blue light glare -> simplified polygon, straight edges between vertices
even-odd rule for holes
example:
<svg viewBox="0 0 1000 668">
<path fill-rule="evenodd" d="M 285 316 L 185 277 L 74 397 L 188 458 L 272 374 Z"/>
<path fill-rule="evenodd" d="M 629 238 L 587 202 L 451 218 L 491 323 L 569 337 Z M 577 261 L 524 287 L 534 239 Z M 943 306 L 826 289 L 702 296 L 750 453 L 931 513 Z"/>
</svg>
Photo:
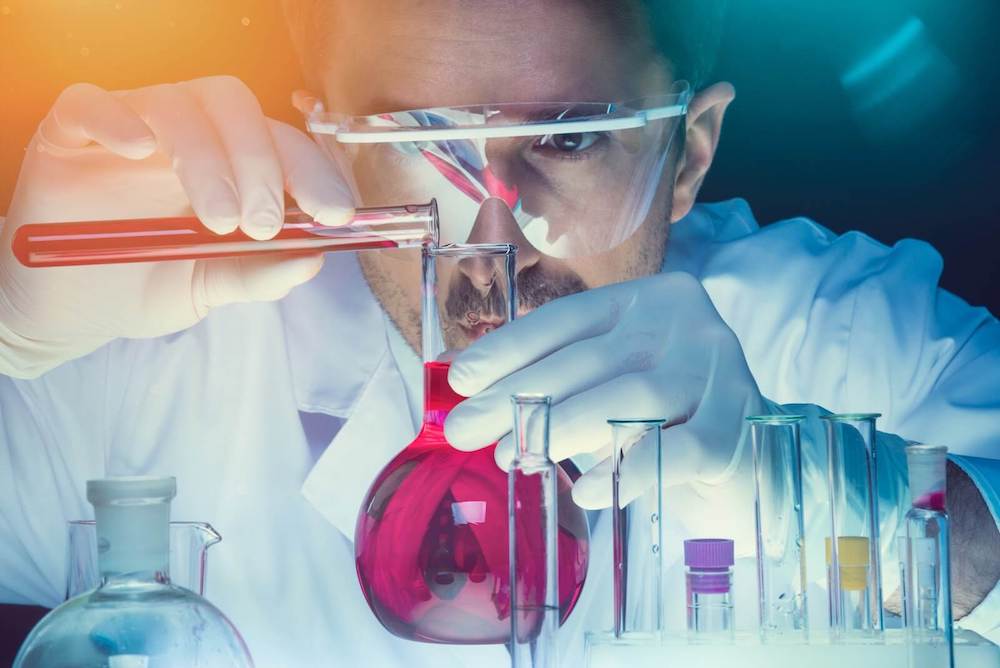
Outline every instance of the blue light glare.
<svg viewBox="0 0 1000 668">
<path fill-rule="evenodd" d="M 871 53 L 862 58 L 857 64 L 841 76 L 842 84 L 846 87 L 854 86 L 890 64 L 895 59 L 906 51 L 924 33 L 924 24 L 917 18 L 911 16 L 896 32 L 889 37 Z"/>
</svg>

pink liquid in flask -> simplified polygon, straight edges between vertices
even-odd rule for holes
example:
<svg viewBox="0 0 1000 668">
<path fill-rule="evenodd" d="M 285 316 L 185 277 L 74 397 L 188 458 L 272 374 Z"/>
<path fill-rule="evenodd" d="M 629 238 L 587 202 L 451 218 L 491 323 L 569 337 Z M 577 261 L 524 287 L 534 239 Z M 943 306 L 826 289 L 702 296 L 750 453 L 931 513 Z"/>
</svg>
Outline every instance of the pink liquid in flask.
<svg viewBox="0 0 1000 668">
<path fill-rule="evenodd" d="M 457 644 L 487 644 L 507 642 L 510 632 L 510 590 L 508 544 L 507 474 L 494 463 L 494 444 L 472 452 L 458 451 L 448 444 L 443 433 L 444 420 L 451 408 L 463 400 L 447 383 L 448 362 L 426 362 L 424 423 L 416 439 L 387 465 L 373 483 L 361 508 L 355 539 L 357 572 L 364 594 L 376 617 L 395 635 L 415 641 Z M 585 513 L 572 502 L 570 478 L 559 469 L 559 590 L 561 617 L 564 622 L 579 597 L 586 575 L 589 538 Z M 536 564 L 527 558 L 528 568 L 538 569 L 521 577 L 528 582 L 544 582 L 544 562 L 540 555 Z M 540 533 L 540 526 L 525 528 L 528 534 Z"/>
</svg>

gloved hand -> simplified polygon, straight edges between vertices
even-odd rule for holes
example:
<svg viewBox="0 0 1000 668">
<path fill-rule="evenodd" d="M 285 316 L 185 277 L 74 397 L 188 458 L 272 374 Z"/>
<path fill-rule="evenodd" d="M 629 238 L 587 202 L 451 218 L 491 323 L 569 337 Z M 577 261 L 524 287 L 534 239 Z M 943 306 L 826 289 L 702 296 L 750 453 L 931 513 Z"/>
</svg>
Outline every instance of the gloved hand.
<svg viewBox="0 0 1000 668">
<path fill-rule="evenodd" d="M 686 493 L 722 503 L 749 494 L 752 466 L 745 416 L 767 412 L 735 334 L 725 325 L 700 283 L 688 273 L 667 273 L 600 288 L 557 299 L 483 337 L 457 356 L 450 369 L 449 382 L 456 392 L 471 397 L 452 409 L 445 423 L 446 438 L 458 449 L 474 449 L 500 439 L 495 458 L 504 469 L 512 458 L 510 395 L 517 392 L 538 392 L 552 395 L 550 451 L 556 461 L 582 453 L 596 453 L 605 459 L 577 481 L 572 494 L 577 504 L 589 508 L 607 507 L 611 504 L 610 418 L 663 418 L 668 422 L 663 435 L 665 486 L 685 483 Z M 629 502 L 656 480 L 653 453 L 632 447 L 623 463 L 624 503 Z M 713 494 L 713 489 L 727 488 L 726 495 Z"/>
<path fill-rule="evenodd" d="M 353 208 L 349 191 L 330 162 L 306 135 L 287 125 L 266 118 L 253 94 L 237 78 L 214 77 L 112 93 L 88 84 L 77 84 L 64 90 L 30 142 L 0 241 L 0 374 L 31 378 L 65 361 L 84 355 L 116 337 L 154 337 L 183 329 L 199 321 L 213 307 L 234 302 L 277 299 L 320 271 L 321 254 L 57 268 L 25 268 L 12 255 L 11 242 L 15 229 L 24 223 L 191 215 L 192 210 L 210 230 L 221 234 L 240 229 L 258 240 L 275 236 L 283 220 L 283 189 L 287 189 L 303 210 L 328 225 L 346 222 Z"/>
</svg>

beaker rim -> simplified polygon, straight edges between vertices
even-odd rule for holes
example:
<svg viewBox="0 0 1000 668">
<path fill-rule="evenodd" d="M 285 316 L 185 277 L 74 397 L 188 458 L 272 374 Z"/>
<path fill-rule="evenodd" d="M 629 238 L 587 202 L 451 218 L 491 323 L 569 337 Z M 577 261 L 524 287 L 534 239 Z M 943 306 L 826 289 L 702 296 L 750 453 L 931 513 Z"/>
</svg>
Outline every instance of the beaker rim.
<svg viewBox="0 0 1000 668">
<path fill-rule="evenodd" d="M 752 415 L 745 418 L 748 422 L 754 423 L 771 424 L 790 424 L 799 422 L 805 419 L 806 415 L 790 415 L 782 414 L 780 415 Z"/>
<path fill-rule="evenodd" d="M 820 416 L 821 419 L 833 421 L 856 421 L 880 418 L 883 414 L 876 412 L 872 412 L 870 413 L 836 413 Z"/>
<path fill-rule="evenodd" d="M 664 418 L 624 418 L 612 419 L 608 418 L 606 422 L 610 425 L 623 424 L 663 424 L 668 421 Z"/>
<path fill-rule="evenodd" d="M 517 249 L 516 245 L 508 243 L 492 243 L 482 244 L 456 243 L 435 247 L 430 247 L 426 250 L 431 256 L 446 257 L 460 257 L 468 255 L 490 255 L 501 256 L 514 254 Z"/>
<path fill-rule="evenodd" d="M 510 395 L 510 398 L 513 403 L 528 404 L 551 404 L 551 396 L 543 393 L 537 393 L 529 392 L 527 393 L 514 393 Z"/>
</svg>

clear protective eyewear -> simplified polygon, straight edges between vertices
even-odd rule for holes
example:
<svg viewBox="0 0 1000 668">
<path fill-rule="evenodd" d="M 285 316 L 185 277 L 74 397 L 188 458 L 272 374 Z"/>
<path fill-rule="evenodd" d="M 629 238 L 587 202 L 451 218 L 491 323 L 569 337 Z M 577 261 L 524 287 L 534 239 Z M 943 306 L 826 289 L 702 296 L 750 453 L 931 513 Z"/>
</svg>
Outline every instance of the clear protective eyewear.
<svg viewBox="0 0 1000 668">
<path fill-rule="evenodd" d="M 629 238 L 650 214 L 656 204 L 665 205 L 665 192 L 660 188 L 672 142 L 685 117 L 691 92 L 687 82 L 676 82 L 671 93 L 623 103 L 517 103 L 424 109 L 355 117 L 319 111 L 308 116 L 306 125 L 316 140 L 340 166 L 359 206 L 380 206 L 392 203 L 437 200 L 440 210 L 440 243 L 468 243 L 482 203 L 491 198 L 503 200 L 527 241 L 540 252 L 558 258 L 581 257 L 608 251 Z"/>
</svg>

